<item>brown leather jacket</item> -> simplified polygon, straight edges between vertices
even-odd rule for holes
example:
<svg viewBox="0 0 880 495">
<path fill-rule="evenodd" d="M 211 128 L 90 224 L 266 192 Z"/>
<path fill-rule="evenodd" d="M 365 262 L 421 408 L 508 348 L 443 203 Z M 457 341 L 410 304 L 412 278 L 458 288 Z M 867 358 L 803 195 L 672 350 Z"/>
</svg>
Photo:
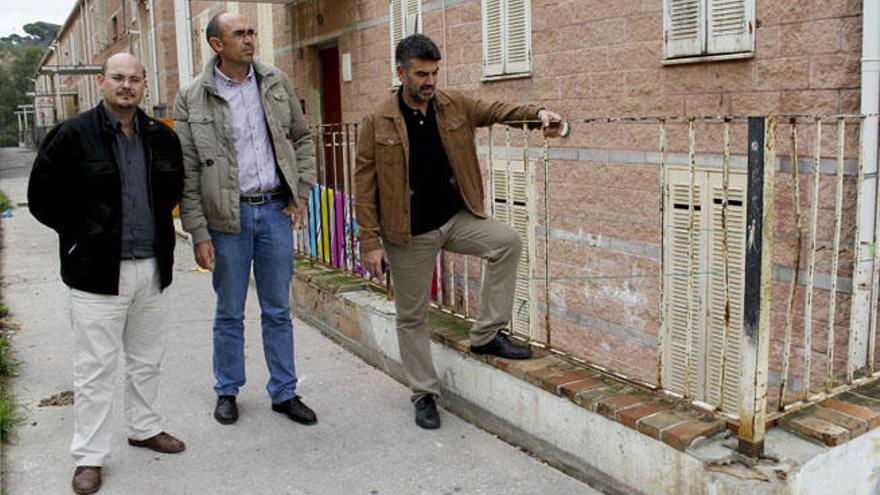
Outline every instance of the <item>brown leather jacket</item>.
<svg viewBox="0 0 880 495">
<path fill-rule="evenodd" d="M 374 112 L 363 119 L 359 133 L 355 175 L 356 187 L 356 208 L 362 250 L 366 253 L 381 247 L 380 239 L 395 244 L 407 244 L 411 238 L 408 166 L 410 152 L 405 122 L 400 112 L 396 92 Z M 487 102 L 471 98 L 461 93 L 437 91 L 434 100 L 438 129 L 465 206 L 474 215 L 485 218 L 483 181 L 474 138 L 476 128 L 508 121 L 535 120 L 540 107 L 532 105 L 519 105 L 502 102 Z"/>
</svg>

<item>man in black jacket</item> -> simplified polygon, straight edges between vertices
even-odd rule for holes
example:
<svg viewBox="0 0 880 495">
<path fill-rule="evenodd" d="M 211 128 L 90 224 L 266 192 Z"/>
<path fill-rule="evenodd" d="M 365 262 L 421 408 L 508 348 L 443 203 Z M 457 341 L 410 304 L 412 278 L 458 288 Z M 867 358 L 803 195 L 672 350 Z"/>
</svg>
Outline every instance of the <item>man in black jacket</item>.
<svg viewBox="0 0 880 495">
<path fill-rule="evenodd" d="M 74 434 L 70 451 L 77 465 L 72 482 L 75 493 L 95 493 L 101 486 L 101 467 L 110 451 L 112 428 L 110 418 L 117 364 L 121 353 L 125 356 L 125 406 L 129 444 L 165 453 L 178 453 L 186 448 L 181 441 L 164 432 L 155 405 L 158 390 L 160 362 L 165 350 L 167 327 L 167 290 L 171 280 L 175 236 L 171 212 L 182 195 L 182 154 L 177 136 L 171 129 L 137 109 L 146 88 L 144 67 L 130 54 L 118 54 L 107 59 L 97 80 L 104 101 L 95 108 L 56 126 L 43 140 L 30 176 L 28 192 L 29 209 L 36 219 L 58 232 L 62 279 L 69 288 L 70 316 L 74 340 Z"/>
</svg>

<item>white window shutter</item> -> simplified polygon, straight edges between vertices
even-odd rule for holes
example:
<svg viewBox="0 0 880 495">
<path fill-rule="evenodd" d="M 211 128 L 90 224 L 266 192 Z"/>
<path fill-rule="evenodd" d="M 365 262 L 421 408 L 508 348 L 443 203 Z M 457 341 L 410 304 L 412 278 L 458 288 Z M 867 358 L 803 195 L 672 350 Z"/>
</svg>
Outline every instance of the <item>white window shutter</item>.
<svg viewBox="0 0 880 495">
<path fill-rule="evenodd" d="M 505 73 L 509 74 L 524 73 L 530 72 L 531 29 L 530 22 L 531 7 L 530 0 L 506 0 L 505 19 Z"/>
<path fill-rule="evenodd" d="M 423 32 L 422 23 L 422 8 L 420 0 L 405 0 L 406 8 L 406 20 L 404 36 L 408 36 L 412 34 Z"/>
<path fill-rule="evenodd" d="M 704 278 L 694 274 L 704 273 L 704 226 L 701 196 L 703 190 L 699 175 L 693 191 L 693 210 L 694 222 L 692 230 L 690 223 L 691 186 L 688 171 L 669 170 L 667 182 L 668 188 L 664 209 L 666 213 L 664 278 L 665 282 L 666 302 L 665 326 L 666 336 L 663 357 L 663 387 L 669 390 L 693 398 L 702 399 L 702 333 L 704 312 L 702 290 Z M 690 307 L 690 319 L 687 315 Z"/>
<path fill-rule="evenodd" d="M 523 248 L 517 267 L 517 278 L 514 290 L 514 304 L 510 330 L 515 334 L 526 337 L 532 336 L 532 329 L 536 322 L 534 316 L 537 310 L 536 300 L 533 290 L 534 254 L 530 233 L 534 231 L 533 214 L 529 200 L 532 195 L 530 189 L 532 185 L 524 163 L 521 159 L 494 158 L 492 162 L 492 172 L 494 207 L 494 218 L 499 221 L 508 225 L 518 233 L 521 239 Z"/>
<path fill-rule="evenodd" d="M 754 50 L 754 30 L 755 8 L 754 0 L 708 0 L 707 7 L 707 54 L 713 54 L 747 52 Z"/>
<path fill-rule="evenodd" d="M 731 175 L 729 183 L 726 229 L 722 229 L 723 196 L 721 173 L 711 175 L 712 193 L 709 224 L 708 274 L 706 370 L 707 380 L 707 403 L 720 406 L 721 411 L 737 414 L 738 410 L 741 349 L 742 342 L 745 257 L 745 194 L 746 178 L 744 174 Z M 727 272 L 728 286 L 725 305 L 725 243 L 724 230 L 726 230 Z M 729 315 L 725 338 L 725 314 Z M 724 372 L 722 387 L 722 367 Z"/>
<path fill-rule="evenodd" d="M 483 57 L 483 68 L 484 76 L 495 76 L 503 74 L 505 49 L 504 44 L 504 7 L 503 0 L 482 0 L 482 19 Z"/>
<path fill-rule="evenodd" d="M 391 64 L 391 83 L 393 87 L 399 85 L 396 69 L 395 53 L 396 47 L 400 40 L 404 37 L 405 27 L 405 0 L 390 0 L 389 9 L 389 21 Z"/>
<path fill-rule="evenodd" d="M 664 48 L 665 58 L 671 58 L 689 56 L 697 56 L 703 53 L 705 34 L 705 0 L 663 0 L 664 8 Z"/>
</svg>

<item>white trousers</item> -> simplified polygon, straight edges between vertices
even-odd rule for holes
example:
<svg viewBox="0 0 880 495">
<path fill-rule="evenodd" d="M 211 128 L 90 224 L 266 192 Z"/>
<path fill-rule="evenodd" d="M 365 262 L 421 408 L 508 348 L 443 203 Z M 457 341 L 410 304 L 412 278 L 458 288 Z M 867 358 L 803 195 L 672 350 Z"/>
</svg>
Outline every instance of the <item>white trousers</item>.
<svg viewBox="0 0 880 495">
<path fill-rule="evenodd" d="M 155 258 L 120 261 L 119 295 L 104 295 L 69 289 L 69 302 L 70 320 L 74 338 L 74 433 L 70 452 L 77 465 L 102 466 L 109 455 L 112 438 L 111 412 L 116 382 L 116 372 L 121 354 L 125 360 L 124 405 L 129 437 L 138 440 L 149 438 L 161 432 L 161 418 L 154 407 L 158 393 L 160 364 L 166 348 L 167 326 L 167 292 L 160 291 L 160 276 Z"/>
</svg>

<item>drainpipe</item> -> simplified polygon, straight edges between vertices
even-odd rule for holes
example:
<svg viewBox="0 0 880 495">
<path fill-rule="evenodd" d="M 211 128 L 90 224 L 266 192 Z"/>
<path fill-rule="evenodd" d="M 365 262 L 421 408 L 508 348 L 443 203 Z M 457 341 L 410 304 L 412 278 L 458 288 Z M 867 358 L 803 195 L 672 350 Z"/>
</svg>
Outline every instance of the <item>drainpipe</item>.
<svg viewBox="0 0 880 495">
<path fill-rule="evenodd" d="M 176 37 L 178 69 L 179 83 L 179 88 L 183 88 L 189 84 L 193 78 L 193 52 L 192 29 L 192 20 L 190 0 L 174 0 Z"/>
<path fill-rule="evenodd" d="M 155 12 L 155 4 L 154 0 L 148 0 L 148 4 L 150 19 L 151 59 L 151 63 L 153 71 L 152 77 L 153 94 L 155 95 L 153 99 L 153 107 L 158 106 L 161 100 L 160 89 L 159 72 L 157 58 L 157 48 Z"/>
<path fill-rule="evenodd" d="M 872 297 L 876 298 L 878 294 L 872 294 L 874 270 L 880 269 L 872 263 L 864 260 L 872 260 L 876 241 L 874 237 L 877 203 L 878 141 L 878 111 L 880 107 L 880 1 L 864 1 L 863 6 L 863 32 L 861 76 L 861 113 L 865 116 L 860 138 L 863 161 L 864 180 L 859 191 L 859 237 L 856 244 L 856 252 L 850 328 L 853 333 L 850 337 L 848 379 L 852 381 L 852 370 L 863 367 L 867 364 L 868 348 L 868 336 L 873 326 L 870 322 L 877 317 L 872 312 Z"/>
</svg>

